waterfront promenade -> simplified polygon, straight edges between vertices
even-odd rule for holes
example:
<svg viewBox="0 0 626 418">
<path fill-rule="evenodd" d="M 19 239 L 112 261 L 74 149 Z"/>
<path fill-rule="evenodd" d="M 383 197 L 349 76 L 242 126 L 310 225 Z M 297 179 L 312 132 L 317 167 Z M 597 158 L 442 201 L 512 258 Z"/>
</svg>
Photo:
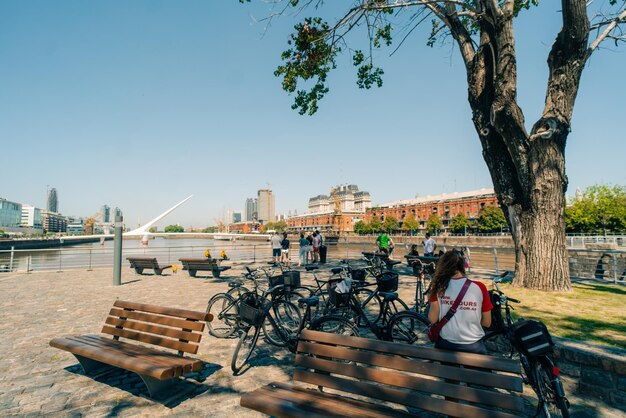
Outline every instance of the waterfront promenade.
<svg viewBox="0 0 626 418">
<path fill-rule="evenodd" d="M 85 376 L 74 357 L 69 353 L 50 347 L 47 342 L 54 337 L 76 334 L 98 334 L 115 299 L 119 299 L 203 311 L 208 300 L 214 293 L 225 290 L 230 279 L 241 275 L 244 264 L 236 265 L 222 278 L 193 279 L 183 270 L 174 275 L 168 270 L 165 276 L 137 276 L 124 262 L 121 286 L 112 286 L 112 269 L 77 270 L 28 274 L 16 273 L 0 274 L 0 336 L 0 416 L 50 416 L 54 417 L 81 416 L 97 417 L 112 416 L 138 417 L 159 416 L 254 417 L 262 415 L 238 406 L 240 395 L 273 381 L 289 381 L 292 372 L 293 356 L 285 351 L 261 343 L 255 353 L 251 369 L 241 376 L 232 376 L 230 361 L 236 339 L 217 339 L 207 335 L 203 338 L 197 357 L 207 362 L 206 368 L 175 387 L 172 398 L 160 401 L 149 400 L 145 386 L 136 375 L 116 370 L 93 378 Z M 593 401 L 570 395 L 574 416 L 597 417 L 618 417 L 626 414 Z M 528 413 L 532 415 L 532 391 L 526 391 L 528 398 Z M 410 287 L 405 285 L 400 294 L 410 300 Z"/>
</svg>

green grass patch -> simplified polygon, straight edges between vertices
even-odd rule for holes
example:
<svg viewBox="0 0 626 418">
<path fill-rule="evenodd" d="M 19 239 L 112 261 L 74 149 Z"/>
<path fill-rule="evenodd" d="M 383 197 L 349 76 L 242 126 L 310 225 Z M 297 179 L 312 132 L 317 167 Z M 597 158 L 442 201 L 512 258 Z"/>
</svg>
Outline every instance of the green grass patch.
<svg viewBox="0 0 626 418">
<path fill-rule="evenodd" d="M 626 291 L 624 287 L 589 282 L 573 283 L 573 291 L 569 293 L 551 293 L 513 287 L 508 284 L 500 284 L 501 290 L 508 296 L 521 300 L 521 304 L 510 304 L 515 307 L 513 316 L 539 320 L 546 324 L 551 334 L 562 337 L 626 349 Z"/>
</svg>

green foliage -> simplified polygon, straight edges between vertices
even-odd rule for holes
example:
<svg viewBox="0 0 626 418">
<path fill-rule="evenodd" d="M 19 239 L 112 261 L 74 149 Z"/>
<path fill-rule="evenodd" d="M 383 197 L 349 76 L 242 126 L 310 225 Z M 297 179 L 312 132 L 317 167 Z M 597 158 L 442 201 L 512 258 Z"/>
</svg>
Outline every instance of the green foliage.
<svg viewBox="0 0 626 418">
<path fill-rule="evenodd" d="M 178 225 L 169 225 L 165 227 L 164 232 L 169 233 L 179 233 L 184 232 L 184 228 L 182 226 Z"/>
<path fill-rule="evenodd" d="M 452 219 L 449 225 L 449 227 L 451 231 L 456 233 L 461 232 L 465 232 L 467 228 L 468 230 L 470 227 L 470 223 L 469 221 L 464 214 L 460 213 L 459 213 Z"/>
<path fill-rule="evenodd" d="M 441 230 L 441 225 L 442 227 L 441 221 L 438 215 L 434 214 L 432 214 L 428 217 L 426 225 L 428 231 L 431 232 L 435 232 L 439 230 Z"/>
<path fill-rule="evenodd" d="M 481 210 L 476 224 L 478 228 L 481 232 L 494 232 L 499 231 L 503 228 L 507 227 L 507 222 L 503 212 L 499 207 L 491 206 L 487 206 Z"/>
<path fill-rule="evenodd" d="M 419 222 L 418 222 L 413 214 L 409 214 L 404 220 L 403 222 L 402 229 L 406 231 L 415 231 L 419 229 Z"/>
<path fill-rule="evenodd" d="M 274 230 L 279 233 L 285 232 L 288 228 L 288 224 L 284 221 L 279 221 L 277 222 L 268 222 L 263 226 L 264 231 L 273 230 Z"/>
<path fill-rule="evenodd" d="M 368 224 L 362 221 L 359 221 L 354 224 L 353 228 L 354 232 L 360 235 L 368 234 L 369 232 L 369 228 Z"/>
<path fill-rule="evenodd" d="M 626 231 L 626 188 L 622 186 L 593 185 L 585 190 L 583 197 L 565 210 L 566 222 L 566 229 L 571 232 L 619 232 Z"/>
<path fill-rule="evenodd" d="M 370 228 L 370 233 L 377 233 L 383 229 L 383 225 L 381 221 L 376 217 L 373 217 L 368 224 L 369 230 Z"/>
<path fill-rule="evenodd" d="M 150 229 L 149 227 L 149 232 L 154 233 L 158 232 L 157 231 L 157 227 L 151 227 Z"/>
<path fill-rule="evenodd" d="M 382 226 L 385 231 L 390 232 L 395 231 L 398 227 L 398 221 L 395 217 L 391 216 L 386 216 L 382 225 Z"/>
<path fill-rule="evenodd" d="M 216 226 L 208 226 L 201 231 L 204 233 L 214 233 L 218 232 L 218 227 Z"/>
<path fill-rule="evenodd" d="M 299 23 L 294 27 L 295 33 L 291 35 L 287 45 L 291 47 L 280 55 L 285 64 L 279 66 L 274 74 L 277 78 L 283 76 L 282 88 L 289 93 L 297 93 L 292 109 L 298 109 L 301 115 L 307 114 L 312 116 L 318 109 L 318 103 L 328 91 L 326 84 L 326 79 L 329 72 L 336 67 L 335 58 L 340 49 L 330 42 L 330 26 L 320 18 L 306 18 L 303 23 Z M 308 90 L 300 90 L 296 92 L 299 80 L 305 81 L 312 80 L 314 85 Z"/>
</svg>

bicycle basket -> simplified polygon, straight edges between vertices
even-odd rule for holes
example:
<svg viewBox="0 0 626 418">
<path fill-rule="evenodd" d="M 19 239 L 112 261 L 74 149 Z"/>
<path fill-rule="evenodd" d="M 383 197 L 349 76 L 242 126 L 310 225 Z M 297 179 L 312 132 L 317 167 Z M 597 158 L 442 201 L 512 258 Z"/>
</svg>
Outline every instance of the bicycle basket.
<svg viewBox="0 0 626 418">
<path fill-rule="evenodd" d="M 253 326 L 261 326 L 264 319 L 264 314 L 261 302 L 255 295 L 251 294 L 241 300 L 239 307 L 239 314 L 241 319 Z"/>
<path fill-rule="evenodd" d="M 292 288 L 299 287 L 300 287 L 300 271 L 288 271 L 284 273 L 283 272 L 284 285 Z"/>
<path fill-rule="evenodd" d="M 382 274 L 376 278 L 377 283 L 378 291 L 383 292 L 393 292 L 397 291 L 398 287 L 398 280 L 399 276 L 398 273 L 387 271 Z"/>
<path fill-rule="evenodd" d="M 511 326 L 510 333 L 517 346 L 522 352 L 528 356 L 533 357 L 544 355 L 552 352 L 554 344 L 547 328 L 542 322 L 531 320 L 520 320 Z"/>
<path fill-rule="evenodd" d="M 365 281 L 366 274 L 366 270 L 364 269 L 354 269 L 352 270 L 351 271 L 351 277 L 354 281 L 363 282 Z"/>
<path fill-rule="evenodd" d="M 336 290 L 337 284 L 344 280 L 342 279 L 337 279 L 333 280 L 328 280 L 328 288 L 329 300 L 330 304 L 336 307 L 346 307 L 349 305 L 351 294 L 349 293 L 338 293 Z"/>
</svg>

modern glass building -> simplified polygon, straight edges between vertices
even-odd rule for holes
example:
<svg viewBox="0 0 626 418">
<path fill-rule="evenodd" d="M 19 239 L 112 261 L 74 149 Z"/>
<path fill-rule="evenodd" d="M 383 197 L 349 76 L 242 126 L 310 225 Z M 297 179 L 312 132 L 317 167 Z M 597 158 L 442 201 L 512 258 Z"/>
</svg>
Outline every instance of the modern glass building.
<svg viewBox="0 0 626 418">
<path fill-rule="evenodd" d="M 21 225 L 24 227 L 39 229 L 43 229 L 43 218 L 40 207 L 39 209 L 31 205 L 26 204 L 22 205 L 21 218 Z"/>
<path fill-rule="evenodd" d="M 50 212 L 58 212 L 58 198 L 56 188 L 53 188 L 48 191 L 47 202 L 47 211 Z"/>
<path fill-rule="evenodd" d="M 19 203 L 12 202 L 2 198 L 0 198 L 0 229 L 5 228 L 20 228 L 21 224 L 22 210 L 22 205 Z"/>
</svg>

